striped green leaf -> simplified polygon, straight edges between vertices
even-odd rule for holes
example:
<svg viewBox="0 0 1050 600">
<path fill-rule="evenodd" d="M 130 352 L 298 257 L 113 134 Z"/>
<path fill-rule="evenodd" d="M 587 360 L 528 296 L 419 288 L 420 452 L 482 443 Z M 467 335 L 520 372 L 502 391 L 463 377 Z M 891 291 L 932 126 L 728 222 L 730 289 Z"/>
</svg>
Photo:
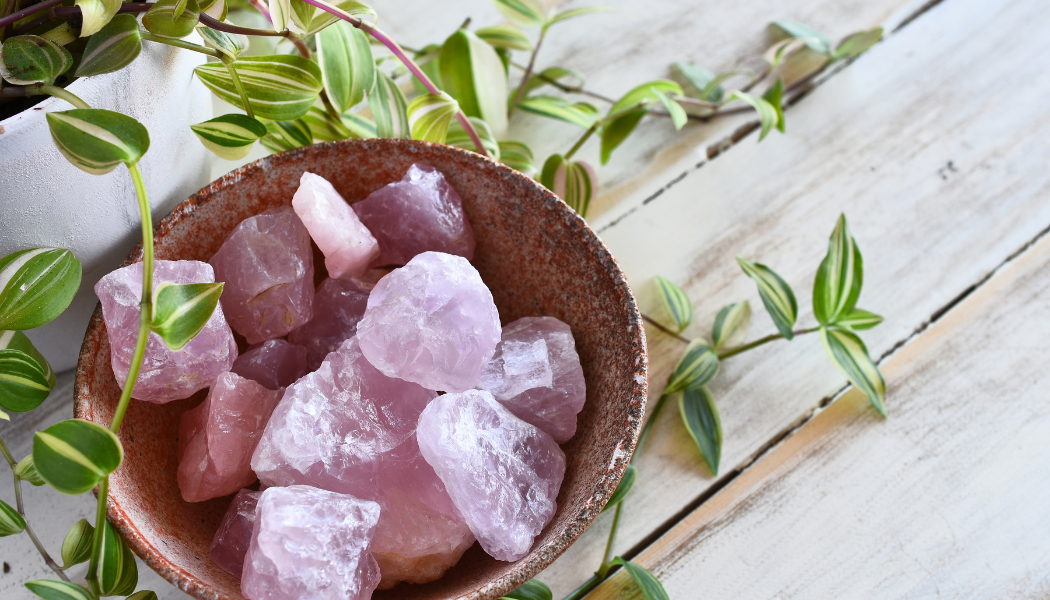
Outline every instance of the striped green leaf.
<svg viewBox="0 0 1050 600">
<path fill-rule="evenodd" d="M 9 83 L 16 85 L 31 85 L 35 84 L 52 85 L 60 75 L 70 68 L 73 62 L 71 53 L 60 45 L 43 37 L 32 35 L 23 35 L 7 39 L 0 47 L 0 76 Z"/>
<path fill-rule="evenodd" d="M 738 90 L 733 90 L 726 97 L 726 101 L 739 100 L 745 102 L 754 108 L 758 114 L 760 119 L 760 134 L 759 141 L 763 140 L 773 128 L 780 128 L 780 111 L 771 104 L 767 100 Z"/>
<path fill-rule="evenodd" d="M 55 385 L 53 373 L 49 379 L 50 367 L 42 365 L 26 352 L 14 349 L 2 349 L 0 353 L 0 407 L 12 412 L 25 412 L 36 408 L 45 400 Z"/>
<path fill-rule="evenodd" d="M 555 85 L 551 82 L 556 82 L 560 86 L 572 89 L 582 89 L 586 77 L 580 72 L 560 67 L 549 67 L 538 73 L 531 75 L 525 85 L 525 91 L 522 93 L 526 95 L 532 91 L 547 85 Z M 511 101 L 517 94 L 517 88 L 508 94 Z"/>
<path fill-rule="evenodd" d="M 606 119 L 620 113 L 621 115 L 604 124 L 601 135 L 601 164 L 606 164 L 614 150 L 627 138 L 651 107 L 653 103 L 659 102 L 658 91 L 666 95 L 684 95 L 680 86 L 675 82 L 668 80 L 657 80 L 637 86 L 619 99 L 609 110 Z M 630 108 L 635 106 L 639 106 L 634 111 Z"/>
<path fill-rule="evenodd" d="M 585 129 L 592 126 L 599 116 L 599 110 L 592 105 L 585 102 L 571 102 L 563 98 L 550 96 L 539 95 L 522 99 L 517 106 L 528 112 L 567 122 Z"/>
<path fill-rule="evenodd" d="M 541 4 L 536 0 L 494 0 L 497 9 L 509 20 L 519 25 L 527 27 L 538 27 L 544 25 L 544 11 Z"/>
<path fill-rule="evenodd" d="M 93 593 L 81 586 L 73 583 L 59 580 L 37 580 L 25 583 L 25 585 L 28 589 L 37 596 L 46 600 L 96 600 Z"/>
<path fill-rule="evenodd" d="M 719 368 L 719 361 L 717 355 L 705 340 L 698 339 L 692 341 L 687 347 L 671 375 L 663 394 L 668 395 L 687 390 L 696 390 L 710 382 L 717 375 Z"/>
<path fill-rule="evenodd" d="M 38 487 L 44 485 L 45 483 L 36 469 L 32 454 L 31 453 L 18 462 L 14 470 L 16 475 L 21 479 L 28 482 L 32 485 Z"/>
<path fill-rule="evenodd" d="M 249 47 L 250 41 L 247 36 L 220 31 L 204 26 L 198 26 L 197 30 L 207 46 L 217 49 L 229 58 L 236 59 Z"/>
<path fill-rule="evenodd" d="M 377 70 L 376 75 L 376 84 L 373 91 L 368 97 L 368 102 L 374 117 L 378 136 L 386 138 L 411 138 L 411 132 L 407 110 L 407 100 L 395 82 L 384 72 Z"/>
<path fill-rule="evenodd" d="M 749 301 L 745 301 L 728 305 L 722 308 L 716 316 L 712 329 L 712 343 L 714 348 L 718 349 L 741 343 L 750 324 L 752 313 Z"/>
<path fill-rule="evenodd" d="M 322 77 L 320 69 L 316 63 L 300 56 L 290 55 L 273 55 L 241 58 L 232 63 L 244 88 L 255 117 L 277 121 L 289 121 L 297 119 L 305 115 L 318 97 L 322 87 Z M 243 110 L 241 98 L 226 67 L 221 63 L 208 63 L 194 68 L 199 79 L 221 99 Z"/>
<path fill-rule="evenodd" d="M 487 123 L 477 117 L 469 117 L 470 122 L 474 125 L 475 130 L 481 140 L 483 146 L 492 158 L 498 161 L 500 157 L 500 147 Z M 449 128 L 445 144 L 476 152 L 475 145 L 467 132 L 457 120 L 453 120 Z"/>
<path fill-rule="evenodd" d="M 0 331 L 0 350 L 7 349 L 18 350 L 27 354 L 43 368 L 49 386 L 53 389 L 57 382 L 55 373 L 46 359 L 36 349 L 28 338 L 21 331 Z"/>
<path fill-rule="evenodd" d="M 874 29 L 855 33 L 848 36 L 840 42 L 834 51 L 833 59 L 840 60 L 856 57 L 870 48 L 882 38 L 883 31 L 880 27 Z"/>
<path fill-rule="evenodd" d="M 685 390 L 679 398 L 679 408 L 682 420 L 687 430 L 692 437 L 712 474 L 717 476 L 719 467 L 722 441 L 722 428 L 718 411 L 714 398 L 707 386 L 701 386 L 699 389 Z"/>
<path fill-rule="evenodd" d="M 839 316 L 835 323 L 836 327 L 844 328 L 856 331 L 866 330 L 875 327 L 883 321 L 883 317 L 863 309 L 853 308 L 847 313 Z"/>
<path fill-rule="evenodd" d="M 566 160 L 561 154 L 556 154 L 549 157 L 545 163 L 540 176 L 540 182 L 583 217 L 585 217 L 591 200 L 598 195 L 598 179 L 592 167 L 583 161 L 574 161 Z"/>
<path fill-rule="evenodd" d="M 547 21 L 546 26 L 548 27 L 552 25 L 563 21 L 581 16 L 598 12 L 605 12 L 611 9 L 603 7 L 580 7 L 578 8 L 568 9 L 557 13 Z"/>
<path fill-rule="evenodd" d="M 82 270 L 80 262 L 69 250 L 49 248 L 35 248 L 15 252 L 0 259 L 0 330 L 22 330 L 35 328 L 45 324 L 59 316 L 68 306 L 79 288 Z"/>
<path fill-rule="evenodd" d="M 692 62 L 676 62 L 671 65 L 672 76 L 682 85 L 684 95 L 711 102 L 720 102 L 724 95 L 724 91 L 716 75 L 711 71 Z"/>
<path fill-rule="evenodd" d="M 148 590 L 142 590 L 131 595 L 127 597 L 126 600 L 158 600 L 158 596 L 155 592 Z"/>
<path fill-rule="evenodd" d="M 843 214 L 839 218 L 829 240 L 828 251 L 817 272 L 813 290 L 813 303 L 814 315 L 822 325 L 834 325 L 840 316 L 847 314 L 857 304 L 863 283 L 863 260 Z"/>
<path fill-rule="evenodd" d="M 694 320 L 694 308 L 686 293 L 680 287 L 661 276 L 655 276 L 655 282 L 664 306 L 668 314 L 674 321 L 677 333 L 683 331 Z"/>
<path fill-rule="evenodd" d="M 355 137 L 345 126 L 342 119 L 337 119 L 330 115 L 324 107 L 316 103 L 299 121 L 306 125 L 310 133 L 310 138 L 315 142 L 335 141 Z M 267 130 L 273 134 L 277 134 L 278 128 L 272 127 Z"/>
<path fill-rule="evenodd" d="M 226 0 L 198 0 L 198 5 L 200 12 L 220 21 L 225 21 L 228 11 L 228 5 Z"/>
<path fill-rule="evenodd" d="M 287 26 L 293 30 L 298 30 L 302 35 L 307 36 L 314 34 L 324 29 L 333 23 L 342 19 L 324 10 L 309 4 L 301 0 L 289 0 L 291 23 Z M 357 16 L 369 16 L 374 22 L 376 15 L 375 10 L 368 5 L 351 0 L 342 0 L 329 3 L 348 15 Z"/>
<path fill-rule="evenodd" d="M 683 91 L 677 83 L 669 80 L 654 80 L 637 86 L 625 94 L 613 104 L 609 111 L 610 115 L 630 108 L 640 103 L 651 104 L 659 101 L 656 91 L 658 91 L 666 95 L 684 96 Z"/>
<path fill-rule="evenodd" d="M 439 94 L 429 94 L 418 96 L 410 102 L 407 109 L 410 129 L 413 139 L 439 143 L 444 143 L 451 121 L 459 110 L 459 104 L 450 96 L 443 92 Z"/>
<path fill-rule="evenodd" d="M 653 93 L 668 112 L 671 117 L 673 125 L 676 130 L 680 130 L 686 123 L 688 119 L 687 115 L 684 109 L 680 104 L 658 89 L 654 89 Z"/>
<path fill-rule="evenodd" d="M 545 584 L 535 579 L 532 579 L 527 581 L 519 587 L 507 595 L 498 600 L 552 600 L 553 595 L 551 589 Z"/>
<path fill-rule="evenodd" d="M 635 482 L 637 473 L 634 464 L 629 464 L 616 488 L 602 512 L 612 509 L 623 500 L 630 491 Z"/>
<path fill-rule="evenodd" d="M 617 556 L 613 562 L 622 565 L 627 573 L 638 587 L 645 600 L 670 600 L 661 583 L 650 573 L 641 566 Z"/>
<path fill-rule="evenodd" d="M 93 174 L 105 174 L 123 163 L 129 164 L 137 162 L 149 148 L 149 135 L 146 129 L 135 119 L 117 112 L 101 109 L 74 109 L 68 111 L 47 113 L 46 117 L 53 140 L 60 151 L 74 166 Z"/>
<path fill-rule="evenodd" d="M 763 303 L 779 332 L 788 340 L 793 338 L 793 327 L 797 319 L 798 313 L 797 301 L 791 288 L 780 276 L 763 264 L 751 262 L 737 256 L 738 262 L 745 273 L 756 282 Z"/>
<path fill-rule="evenodd" d="M 20 533 L 26 528 L 26 521 L 16 510 L 5 502 L 0 499 L 0 537 L 4 537 Z"/>
<path fill-rule="evenodd" d="M 779 37 L 803 40 L 806 46 L 815 51 L 827 55 L 831 56 L 831 40 L 824 34 L 812 27 L 798 22 L 787 20 L 779 20 L 770 24 L 770 27 Z"/>
<path fill-rule="evenodd" d="M 249 153 L 254 142 L 266 135 L 267 131 L 266 126 L 256 120 L 245 115 L 237 114 L 226 114 L 207 121 L 189 126 L 205 147 L 218 156 L 227 160 L 237 160 L 243 158 Z"/>
<path fill-rule="evenodd" d="M 159 335 L 170 349 L 177 351 L 181 349 L 200 332 L 211 318 L 219 301 L 224 283 L 210 283 L 176 284 L 164 282 L 156 288 L 154 295 L 153 319 L 150 326 L 151 330 Z"/>
<path fill-rule="evenodd" d="M 61 547 L 61 556 L 64 569 L 88 561 L 90 558 L 94 533 L 94 527 L 85 519 L 80 519 L 66 534 Z"/>
<path fill-rule="evenodd" d="M 775 126 L 782 134 L 785 130 L 785 124 L 783 110 L 783 82 L 782 78 L 778 78 L 776 82 L 764 93 L 762 98 L 775 110 L 777 120 Z"/>
<path fill-rule="evenodd" d="M 484 119 L 498 138 L 507 132 L 507 81 L 504 66 L 494 49 L 471 32 L 460 29 L 447 38 L 442 47 L 439 62 L 443 90 L 454 98 L 466 115 Z"/>
<path fill-rule="evenodd" d="M 533 47 L 527 36 L 519 29 L 511 25 L 501 25 L 497 26 L 489 27 L 479 29 L 475 32 L 478 37 L 495 48 L 502 49 L 530 51 Z"/>
<path fill-rule="evenodd" d="M 141 52 L 142 44 L 138 23 L 134 16 L 129 14 L 118 14 L 104 27 L 89 38 L 76 73 L 76 77 L 84 77 L 117 71 L 134 61 Z"/>
<path fill-rule="evenodd" d="M 266 124 L 268 134 L 262 138 L 262 144 L 273 152 L 281 152 L 310 145 L 313 143 L 312 129 L 304 119 L 299 119 L 294 121 L 286 121 L 270 122 Z"/>
<path fill-rule="evenodd" d="M 193 32 L 199 21 L 200 10 L 196 0 L 159 0 L 142 16 L 142 23 L 146 30 L 155 35 L 172 38 L 182 38 Z M 181 3 L 185 3 L 185 7 L 180 13 L 178 9 Z"/>
<path fill-rule="evenodd" d="M 324 87 L 330 100 L 341 113 L 346 111 L 363 100 L 366 94 L 371 92 L 376 83 L 376 69 L 369 42 L 368 35 L 344 21 L 339 21 L 319 32 L 315 38 Z"/>
<path fill-rule="evenodd" d="M 291 20 L 292 12 L 291 4 L 290 0 L 268 0 L 268 9 L 275 31 L 280 32 L 288 28 L 288 25 Z"/>
<path fill-rule="evenodd" d="M 534 174 L 537 170 L 531 149 L 525 143 L 514 141 L 499 142 L 500 154 L 500 162 L 518 171 L 527 176 Z"/>
<path fill-rule="evenodd" d="M 860 389 L 867 395 L 872 406 L 883 416 L 887 415 L 885 404 L 885 381 L 877 366 L 870 357 L 864 344 L 853 332 L 823 327 L 820 330 L 821 340 L 828 355 L 854 386 Z"/>
<path fill-rule="evenodd" d="M 117 437 L 107 429 L 91 422 L 74 419 L 59 422 L 34 435 L 33 453 L 37 468 L 41 476 L 47 483 L 60 492 L 73 495 L 84 493 L 95 487 L 101 478 L 117 469 L 123 460 L 123 449 Z"/>
<path fill-rule="evenodd" d="M 103 596 L 125 596 L 134 592 L 138 582 L 138 572 L 134 555 L 130 548 L 124 541 L 108 521 L 104 521 L 104 529 L 98 565 L 98 582 Z"/>
<path fill-rule="evenodd" d="M 365 139 L 377 137 L 376 124 L 371 120 L 357 113 L 344 113 L 341 120 L 344 127 L 351 132 L 351 137 L 357 139 Z"/>
<path fill-rule="evenodd" d="M 101 30 L 117 13 L 122 4 L 121 0 L 75 0 L 75 5 L 81 9 L 82 21 L 80 36 L 85 37 L 91 36 Z"/>
</svg>

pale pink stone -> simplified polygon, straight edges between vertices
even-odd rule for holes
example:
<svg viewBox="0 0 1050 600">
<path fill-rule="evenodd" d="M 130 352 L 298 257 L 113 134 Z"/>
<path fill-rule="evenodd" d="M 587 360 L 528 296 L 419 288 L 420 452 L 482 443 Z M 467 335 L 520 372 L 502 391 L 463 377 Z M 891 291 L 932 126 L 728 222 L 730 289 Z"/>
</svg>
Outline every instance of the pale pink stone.
<svg viewBox="0 0 1050 600">
<path fill-rule="evenodd" d="M 262 492 L 242 488 L 233 499 L 213 539 L 209 553 L 209 558 L 224 570 L 238 578 L 241 577 L 245 556 L 249 546 L 254 523 L 257 504 Z"/>
<path fill-rule="evenodd" d="M 368 600 L 380 581 L 379 568 L 370 551 L 373 536 L 380 513 L 379 504 L 351 496 L 300 485 L 265 489 L 259 501 L 250 544 L 245 560 L 241 583 L 242 594 L 249 600 Z"/>
<path fill-rule="evenodd" d="M 369 296 L 365 315 L 358 325 L 358 336 L 362 350 L 370 362 L 386 375 L 412 381 L 430 389 L 457 393 L 477 385 L 483 367 L 490 361 L 500 337 L 499 316 L 490 292 L 473 266 L 465 258 L 438 252 L 425 252 L 415 257 L 405 266 L 392 272 L 381 280 Z"/>
<path fill-rule="evenodd" d="M 223 308 L 232 327 L 252 344 L 283 336 L 312 317 L 313 287 L 313 257 L 308 230 L 292 209 L 283 206 L 244 220 L 237 226 L 209 262 L 215 270 L 216 280 L 225 282 L 221 300 Z"/>
<path fill-rule="evenodd" d="M 183 414 L 179 431 L 179 465 L 177 476 L 182 498 L 189 502 L 197 502 L 231 494 L 255 481 L 256 477 L 250 466 L 251 456 L 267 422 L 281 397 L 281 392 L 268 390 L 260 384 L 233 373 L 224 373 L 217 378 L 206 399 L 201 405 Z"/>
<path fill-rule="evenodd" d="M 243 377 L 257 382 L 272 391 L 290 385 L 308 372 L 307 349 L 283 339 L 273 339 L 250 348 L 234 362 L 231 371 Z"/>
<path fill-rule="evenodd" d="M 313 308 L 314 318 L 289 334 L 289 341 L 304 347 L 307 352 L 307 361 L 310 370 L 316 370 L 327 355 L 356 334 L 357 325 L 364 314 L 369 293 L 353 280 L 327 278 L 316 290 Z"/>
<path fill-rule="evenodd" d="M 379 248 L 376 239 L 342 197 L 326 179 L 306 171 L 300 179 L 300 185 L 291 201 L 295 211 L 305 224 L 312 238 L 325 256 L 325 264 L 330 277 L 345 278 L 361 276 L 368 268 L 369 264 L 379 256 Z"/>
<path fill-rule="evenodd" d="M 549 435 L 513 415 L 486 391 L 469 390 L 462 393 L 445 394 L 434 400 L 420 415 L 417 437 L 422 454 L 444 483 L 450 496 L 485 551 L 498 560 L 515 561 L 527 556 L 535 538 L 554 515 L 557 508 L 556 499 L 566 468 L 565 455 Z"/>
<path fill-rule="evenodd" d="M 502 338 L 491 361 L 483 371 L 477 388 L 489 391 L 496 399 L 518 417 L 538 427 L 553 437 L 559 444 L 567 441 L 575 434 L 578 414 L 583 408 L 586 398 L 586 386 L 580 361 L 570 327 L 554 317 L 526 317 L 508 324 L 502 331 Z"/>
<path fill-rule="evenodd" d="M 209 387 L 218 375 L 229 370 L 237 356 L 237 346 L 221 307 L 217 307 L 201 332 L 179 351 L 170 350 L 156 333 L 149 334 L 141 369 L 131 397 L 156 403 L 164 403 L 188 397 L 201 389 Z M 137 339 L 140 321 L 139 305 L 142 285 L 143 263 L 136 263 L 112 272 L 100 279 L 94 289 L 101 303 L 111 349 L 112 366 L 118 385 L 124 387 Z M 157 260 L 154 264 L 153 288 L 164 282 L 179 284 L 215 282 L 212 266 L 202 262 Z"/>
<path fill-rule="evenodd" d="M 372 193 L 364 200 L 354 204 L 353 209 L 378 241 L 381 253 L 372 266 L 403 265 L 421 252 L 436 251 L 459 255 L 471 261 L 475 247 L 475 241 L 472 229 L 463 209 L 461 198 L 447 182 L 441 172 L 427 164 L 413 164 L 401 181 L 390 184 Z"/>
</svg>

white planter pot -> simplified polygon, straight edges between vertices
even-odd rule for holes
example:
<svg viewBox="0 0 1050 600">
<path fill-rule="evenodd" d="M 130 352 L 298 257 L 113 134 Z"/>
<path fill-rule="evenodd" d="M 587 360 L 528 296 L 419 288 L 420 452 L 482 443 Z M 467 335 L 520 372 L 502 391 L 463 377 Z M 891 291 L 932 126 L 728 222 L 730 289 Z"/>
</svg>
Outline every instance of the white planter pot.
<svg viewBox="0 0 1050 600">
<path fill-rule="evenodd" d="M 104 176 L 91 175 L 72 166 L 53 145 L 44 113 L 71 109 L 66 101 L 50 98 L 20 114 L 0 122 L 0 256 L 28 247 L 57 247 L 70 249 L 84 265 L 81 288 L 67 311 L 55 321 L 26 333 L 58 372 L 74 367 L 86 327 L 97 300 L 92 288 L 101 277 L 116 267 L 140 237 L 140 222 L 134 188 L 126 168 L 121 167 Z M 210 93 L 193 75 L 193 68 L 205 60 L 204 55 L 145 41 L 141 55 L 128 67 L 115 73 L 79 79 L 67 88 L 93 107 L 113 110 L 132 116 L 148 128 L 151 144 L 140 164 L 156 220 L 209 181 L 209 153 L 193 134 L 189 125 L 210 119 L 213 111 Z M 189 39 L 201 44 L 195 33 Z"/>
</svg>

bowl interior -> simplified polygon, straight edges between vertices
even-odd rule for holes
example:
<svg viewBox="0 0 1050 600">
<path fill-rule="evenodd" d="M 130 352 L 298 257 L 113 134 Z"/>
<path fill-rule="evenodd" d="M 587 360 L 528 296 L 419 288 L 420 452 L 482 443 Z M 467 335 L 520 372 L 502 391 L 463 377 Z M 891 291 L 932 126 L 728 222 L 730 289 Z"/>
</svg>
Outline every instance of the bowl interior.
<svg viewBox="0 0 1050 600">
<path fill-rule="evenodd" d="M 181 204 L 156 227 L 155 252 L 157 259 L 209 260 L 239 221 L 268 209 L 289 204 L 302 174 L 306 169 L 327 178 L 351 204 L 388 183 L 400 180 L 411 164 L 422 161 L 439 169 L 461 196 L 478 244 L 473 264 L 491 289 L 503 324 L 525 316 L 552 315 L 571 325 L 587 382 L 587 400 L 574 438 L 562 446 L 569 460 L 556 515 L 540 535 L 528 557 L 514 563 L 493 560 L 476 545 L 441 580 L 425 585 L 402 585 L 375 594 L 374 598 L 497 598 L 536 574 L 563 552 L 599 513 L 621 477 L 635 443 L 646 397 L 647 369 L 644 334 L 634 298 L 614 259 L 600 240 L 574 212 L 531 179 L 475 154 L 444 146 L 398 140 L 357 140 L 310 146 L 257 161 L 222 178 Z M 205 399 L 205 389 L 189 399 L 158 405 L 133 400 L 119 433 L 127 454 L 123 466 L 111 476 L 109 515 L 137 553 L 153 568 L 184 590 L 202 599 L 240 599 L 239 582 L 208 560 L 209 545 L 231 497 L 193 504 L 182 501 L 176 481 L 178 424 L 182 414 Z M 109 339 L 98 307 L 86 333 L 76 377 L 76 417 L 109 424 L 121 392 L 111 369 Z M 125 262 L 139 261 L 142 249 L 136 248 Z M 315 269 L 324 277 L 323 261 L 315 261 Z"/>
</svg>

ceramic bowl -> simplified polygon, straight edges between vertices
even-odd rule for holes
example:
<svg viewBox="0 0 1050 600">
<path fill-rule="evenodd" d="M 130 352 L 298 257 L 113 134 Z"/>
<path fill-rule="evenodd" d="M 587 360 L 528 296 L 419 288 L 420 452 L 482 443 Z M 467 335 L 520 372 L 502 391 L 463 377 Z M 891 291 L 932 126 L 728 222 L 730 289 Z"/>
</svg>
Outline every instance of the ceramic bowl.
<svg viewBox="0 0 1050 600">
<path fill-rule="evenodd" d="M 636 302 L 622 272 L 604 244 L 577 214 L 537 183 L 504 166 L 473 153 L 450 147 L 403 140 L 356 140 L 315 145 L 266 158 L 232 172 L 183 202 L 155 227 L 156 258 L 209 260 L 238 222 L 268 209 L 289 204 L 304 170 L 326 177 L 351 204 L 388 183 L 400 180 L 411 164 L 422 161 L 439 169 L 459 193 L 476 236 L 475 266 L 491 289 L 503 324 L 525 316 L 554 316 L 571 325 L 587 382 L 587 399 L 575 437 L 563 445 L 568 462 L 555 516 L 538 537 L 529 555 L 516 562 L 500 562 L 486 555 L 476 543 L 442 579 L 425 585 L 403 584 L 375 594 L 373 598 L 452 599 L 496 599 L 544 569 L 580 536 L 605 505 L 627 465 L 637 438 L 647 392 L 647 360 L 644 333 Z M 119 435 L 126 450 L 124 465 L 110 477 L 108 516 L 138 555 L 165 578 L 199 599 L 240 600 L 239 581 L 208 560 L 209 545 L 231 497 L 192 504 L 182 501 L 176 480 L 178 424 L 182 414 L 205 399 L 206 389 L 187 399 L 162 405 L 132 401 Z M 86 333 L 76 374 L 75 416 L 108 425 L 120 393 L 110 362 L 110 347 L 100 307 L 96 309 Z M 124 264 L 140 260 L 141 248 L 134 249 Z M 322 261 L 315 261 L 319 282 L 325 275 Z"/>
</svg>

